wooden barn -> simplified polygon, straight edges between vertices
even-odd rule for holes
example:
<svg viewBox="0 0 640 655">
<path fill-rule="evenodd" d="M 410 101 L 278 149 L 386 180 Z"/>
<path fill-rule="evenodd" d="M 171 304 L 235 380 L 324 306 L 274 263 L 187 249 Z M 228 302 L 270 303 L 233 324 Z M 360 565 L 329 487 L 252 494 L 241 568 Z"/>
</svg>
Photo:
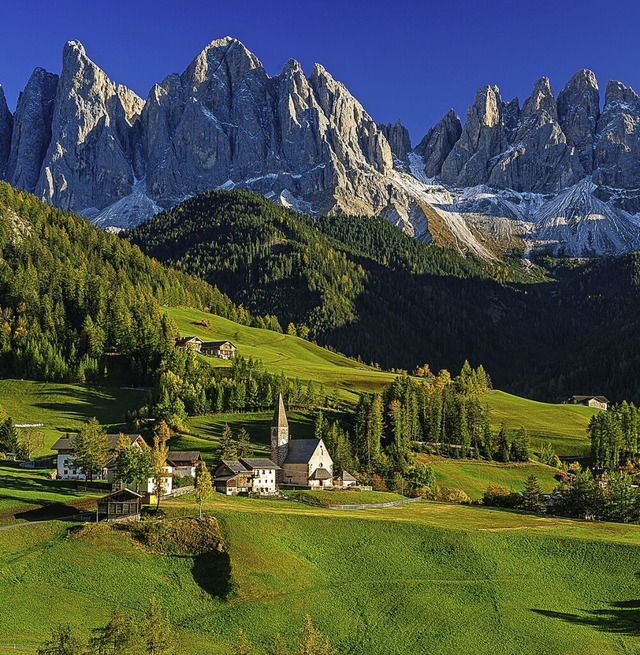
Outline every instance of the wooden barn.
<svg viewBox="0 0 640 655">
<path fill-rule="evenodd" d="M 143 495 L 129 489 L 122 489 L 111 493 L 98 500 L 98 519 L 113 520 L 127 518 L 137 518 L 140 514 Z"/>
</svg>

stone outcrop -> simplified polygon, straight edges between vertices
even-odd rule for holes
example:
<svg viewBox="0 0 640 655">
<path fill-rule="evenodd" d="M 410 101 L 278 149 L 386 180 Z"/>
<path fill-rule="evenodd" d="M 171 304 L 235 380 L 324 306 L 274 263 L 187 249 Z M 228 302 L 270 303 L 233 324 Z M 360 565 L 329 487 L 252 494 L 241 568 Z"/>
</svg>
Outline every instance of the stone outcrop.
<svg viewBox="0 0 640 655">
<path fill-rule="evenodd" d="M 440 121 L 437 125 L 430 129 L 414 151 L 423 158 L 425 174 L 429 179 L 439 175 L 444 162 L 457 142 L 460 138 L 462 132 L 462 128 L 459 117 L 455 113 L 452 108 Z"/>
<path fill-rule="evenodd" d="M 601 185 L 619 188 L 640 188 L 640 99 L 634 90 L 616 81 L 612 81 L 607 84 L 603 111 L 598 121 L 594 159 L 594 183 Z"/>
<path fill-rule="evenodd" d="M 405 166 L 408 164 L 408 154 L 412 151 L 410 135 L 408 131 L 399 120 L 395 123 L 383 124 L 378 124 L 378 127 L 388 142 L 392 153 L 398 162 Z"/>
<path fill-rule="evenodd" d="M 33 73 L 24 90 L 19 96 L 14 119 L 14 126 L 11 144 L 11 150 L 7 167 L 6 178 L 13 186 L 33 192 L 36 187 L 45 155 L 51 140 L 51 129 L 53 109 L 58 80 L 58 76 L 38 67 Z"/>
<path fill-rule="evenodd" d="M 499 157 L 489 173 L 488 186 L 513 189 L 517 191 L 556 192 L 577 182 L 584 177 L 584 172 L 574 148 L 567 146 L 566 139 L 558 121 L 557 108 L 548 78 L 541 78 L 534 86 L 532 94 L 525 102 L 519 116 L 517 129 L 506 149 Z M 507 131 L 506 126 L 504 132 L 506 137 Z"/>
<path fill-rule="evenodd" d="M 134 183 L 132 129 L 127 120 L 126 112 L 121 99 L 123 95 L 132 98 L 132 92 L 124 93 L 88 58 L 82 45 L 76 41 L 70 41 L 64 47 L 62 71 L 57 86 L 51 129 L 52 137 L 42 165 L 35 193 L 49 202 L 63 208 L 86 212 L 107 207 L 132 191 Z"/>
<path fill-rule="evenodd" d="M 503 105 L 498 88 L 494 86 L 485 86 L 477 92 L 474 103 L 469 109 L 466 121 L 460 137 L 443 163 L 440 175 L 444 182 L 458 187 L 473 186 L 487 182 L 495 159 L 506 149 L 507 143 L 502 113 Z"/>
<path fill-rule="evenodd" d="M 558 95 L 557 104 L 558 121 L 565 136 L 567 144 L 576 150 L 583 170 L 586 175 L 591 174 L 593 169 L 593 151 L 597 125 L 600 113 L 599 106 L 600 99 L 598 83 L 593 72 L 585 69 L 575 74 Z"/>
</svg>

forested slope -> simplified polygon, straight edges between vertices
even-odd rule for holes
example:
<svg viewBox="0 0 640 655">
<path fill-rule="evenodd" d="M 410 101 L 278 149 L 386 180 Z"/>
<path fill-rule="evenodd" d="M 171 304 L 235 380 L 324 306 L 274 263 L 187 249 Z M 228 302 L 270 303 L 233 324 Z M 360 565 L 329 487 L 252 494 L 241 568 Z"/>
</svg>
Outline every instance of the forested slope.
<svg viewBox="0 0 640 655">
<path fill-rule="evenodd" d="M 567 263 L 548 260 L 528 271 L 520 261 L 490 264 L 408 238 L 385 220 L 341 216 L 310 218 L 276 206 L 255 193 L 214 191 L 193 198 L 129 233 L 128 238 L 147 253 L 168 264 L 218 284 L 221 290 L 256 314 L 275 313 L 283 327 L 292 322 L 298 333 L 368 362 L 411 369 L 427 361 L 435 371 L 442 367 L 457 371 L 465 359 L 484 364 L 497 387 L 547 400 L 558 400 L 575 393 L 600 393 L 616 399 L 638 398 L 639 353 L 633 336 L 640 325 L 639 257 L 636 253 L 621 258 Z"/>
</svg>

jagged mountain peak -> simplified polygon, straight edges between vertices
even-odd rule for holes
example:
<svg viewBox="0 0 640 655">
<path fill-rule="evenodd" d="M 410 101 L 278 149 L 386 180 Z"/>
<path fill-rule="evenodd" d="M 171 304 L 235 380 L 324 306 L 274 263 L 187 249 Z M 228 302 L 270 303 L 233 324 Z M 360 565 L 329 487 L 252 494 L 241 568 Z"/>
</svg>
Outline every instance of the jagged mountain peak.
<svg viewBox="0 0 640 655">
<path fill-rule="evenodd" d="M 534 84 L 533 89 L 531 94 L 524 103 L 522 110 L 522 119 L 525 120 L 533 116 L 539 116 L 542 112 L 546 113 L 551 120 L 557 120 L 557 109 L 554 94 L 548 77 L 540 77 Z"/>
<path fill-rule="evenodd" d="M 628 105 L 634 110 L 640 111 L 640 98 L 634 90 L 629 86 L 627 86 L 620 82 L 612 80 L 607 83 L 605 94 L 605 109 L 617 103 L 624 103 Z"/>
<path fill-rule="evenodd" d="M 259 69 L 264 72 L 264 68 L 259 59 L 238 40 L 231 37 L 225 37 L 211 42 L 194 58 L 185 71 L 185 76 L 193 83 L 202 83 L 224 72 L 233 81 L 241 78 L 248 72 L 254 69 Z"/>
<path fill-rule="evenodd" d="M 174 73 L 152 87 L 144 101 L 128 88 L 115 82 L 90 59 L 79 40 L 64 45 L 61 77 L 37 68 L 22 94 L 13 117 L 0 90 L 0 176 L 62 207 L 78 210 L 105 226 L 132 224 L 160 208 L 169 208 L 192 194 L 218 187 L 251 189 L 288 206 L 312 213 L 341 212 L 384 216 L 410 233 L 484 256 L 492 256 L 507 244 L 528 242 L 535 226 L 545 230 L 545 239 L 562 224 L 562 216 L 550 216 L 574 203 L 571 225 L 585 225 L 578 230 L 564 230 L 558 239 L 578 239 L 578 232 L 613 253 L 635 244 L 630 236 L 640 215 L 640 97 L 618 81 L 607 84 L 604 111 L 599 113 L 600 93 L 594 73 L 586 68 L 575 73 L 555 99 L 549 78 L 539 78 L 521 108 L 517 98 L 505 102 L 497 85 L 478 88 L 463 125 L 452 108 L 412 150 L 410 135 L 401 122 L 378 125 L 355 97 L 319 63 L 307 77 L 298 61 L 291 58 L 276 77 L 269 77 L 259 59 L 238 40 L 229 36 L 208 43 L 180 74 Z M 539 223 L 536 217 L 545 203 L 551 220 Z M 625 239 L 608 235 L 619 222 Z M 549 200 L 574 187 L 554 206 Z M 594 220 L 601 220 L 598 232 L 591 227 Z"/>
<path fill-rule="evenodd" d="M 589 69 L 584 68 L 578 71 L 569 79 L 565 86 L 565 90 L 581 91 L 585 91 L 593 89 L 599 90 L 598 82 L 595 73 Z"/>
<path fill-rule="evenodd" d="M 86 50 L 83 44 L 78 40 L 70 40 L 65 43 L 63 50 L 63 59 L 70 57 L 82 57 L 86 56 Z"/>
</svg>

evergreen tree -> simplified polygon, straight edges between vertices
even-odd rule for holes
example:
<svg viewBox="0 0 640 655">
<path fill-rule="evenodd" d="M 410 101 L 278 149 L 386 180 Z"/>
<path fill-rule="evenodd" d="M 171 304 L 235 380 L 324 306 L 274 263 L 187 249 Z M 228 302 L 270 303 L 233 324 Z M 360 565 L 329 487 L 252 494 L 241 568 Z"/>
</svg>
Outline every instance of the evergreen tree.
<svg viewBox="0 0 640 655">
<path fill-rule="evenodd" d="M 238 431 L 237 444 L 237 454 L 239 458 L 248 458 L 252 457 L 253 453 L 253 449 L 250 440 L 249 432 L 243 427 Z"/>
<path fill-rule="evenodd" d="M 514 439 L 511 444 L 510 451 L 510 460 L 517 462 L 527 462 L 529 459 L 529 448 L 528 435 L 526 429 L 523 427 L 517 431 Z"/>
<path fill-rule="evenodd" d="M 545 507 L 542 491 L 538 480 L 535 476 L 531 475 L 526 480 L 524 490 L 522 496 L 522 508 L 528 511 L 539 513 L 544 511 Z"/>
<path fill-rule="evenodd" d="M 497 450 L 495 459 L 500 462 L 507 463 L 510 461 L 510 445 L 505 425 L 502 423 L 497 436 Z"/>
<path fill-rule="evenodd" d="M 153 597 L 152 597 L 146 610 L 142 624 L 142 628 L 141 632 L 146 644 L 146 651 L 147 655 L 173 655 L 176 653 L 175 646 L 175 637 L 173 629 L 168 619 L 159 602 Z"/>
<path fill-rule="evenodd" d="M 219 448 L 219 460 L 234 460 L 238 459 L 238 453 L 237 444 L 232 431 L 228 424 L 226 422 L 220 439 Z"/>
<path fill-rule="evenodd" d="M 8 416 L 0 427 L 0 451 L 7 453 L 17 453 L 19 449 L 19 437 L 18 432 L 10 416 L 9 418 Z"/>
<path fill-rule="evenodd" d="M 105 626 L 92 630 L 92 636 L 89 642 L 89 651 L 91 655 L 143 655 L 146 651 L 145 644 L 138 628 L 136 620 L 127 616 L 119 610 L 112 612 L 110 620 Z"/>
<path fill-rule="evenodd" d="M 84 655 L 84 647 L 82 642 L 68 625 L 59 625 L 52 630 L 50 639 L 44 642 L 37 650 L 37 655 Z"/>
<path fill-rule="evenodd" d="M 298 655 L 338 655 L 331 647 L 328 639 L 314 626 L 310 616 L 306 615 L 304 621 L 302 632 L 302 636 L 298 651 Z"/>
</svg>

